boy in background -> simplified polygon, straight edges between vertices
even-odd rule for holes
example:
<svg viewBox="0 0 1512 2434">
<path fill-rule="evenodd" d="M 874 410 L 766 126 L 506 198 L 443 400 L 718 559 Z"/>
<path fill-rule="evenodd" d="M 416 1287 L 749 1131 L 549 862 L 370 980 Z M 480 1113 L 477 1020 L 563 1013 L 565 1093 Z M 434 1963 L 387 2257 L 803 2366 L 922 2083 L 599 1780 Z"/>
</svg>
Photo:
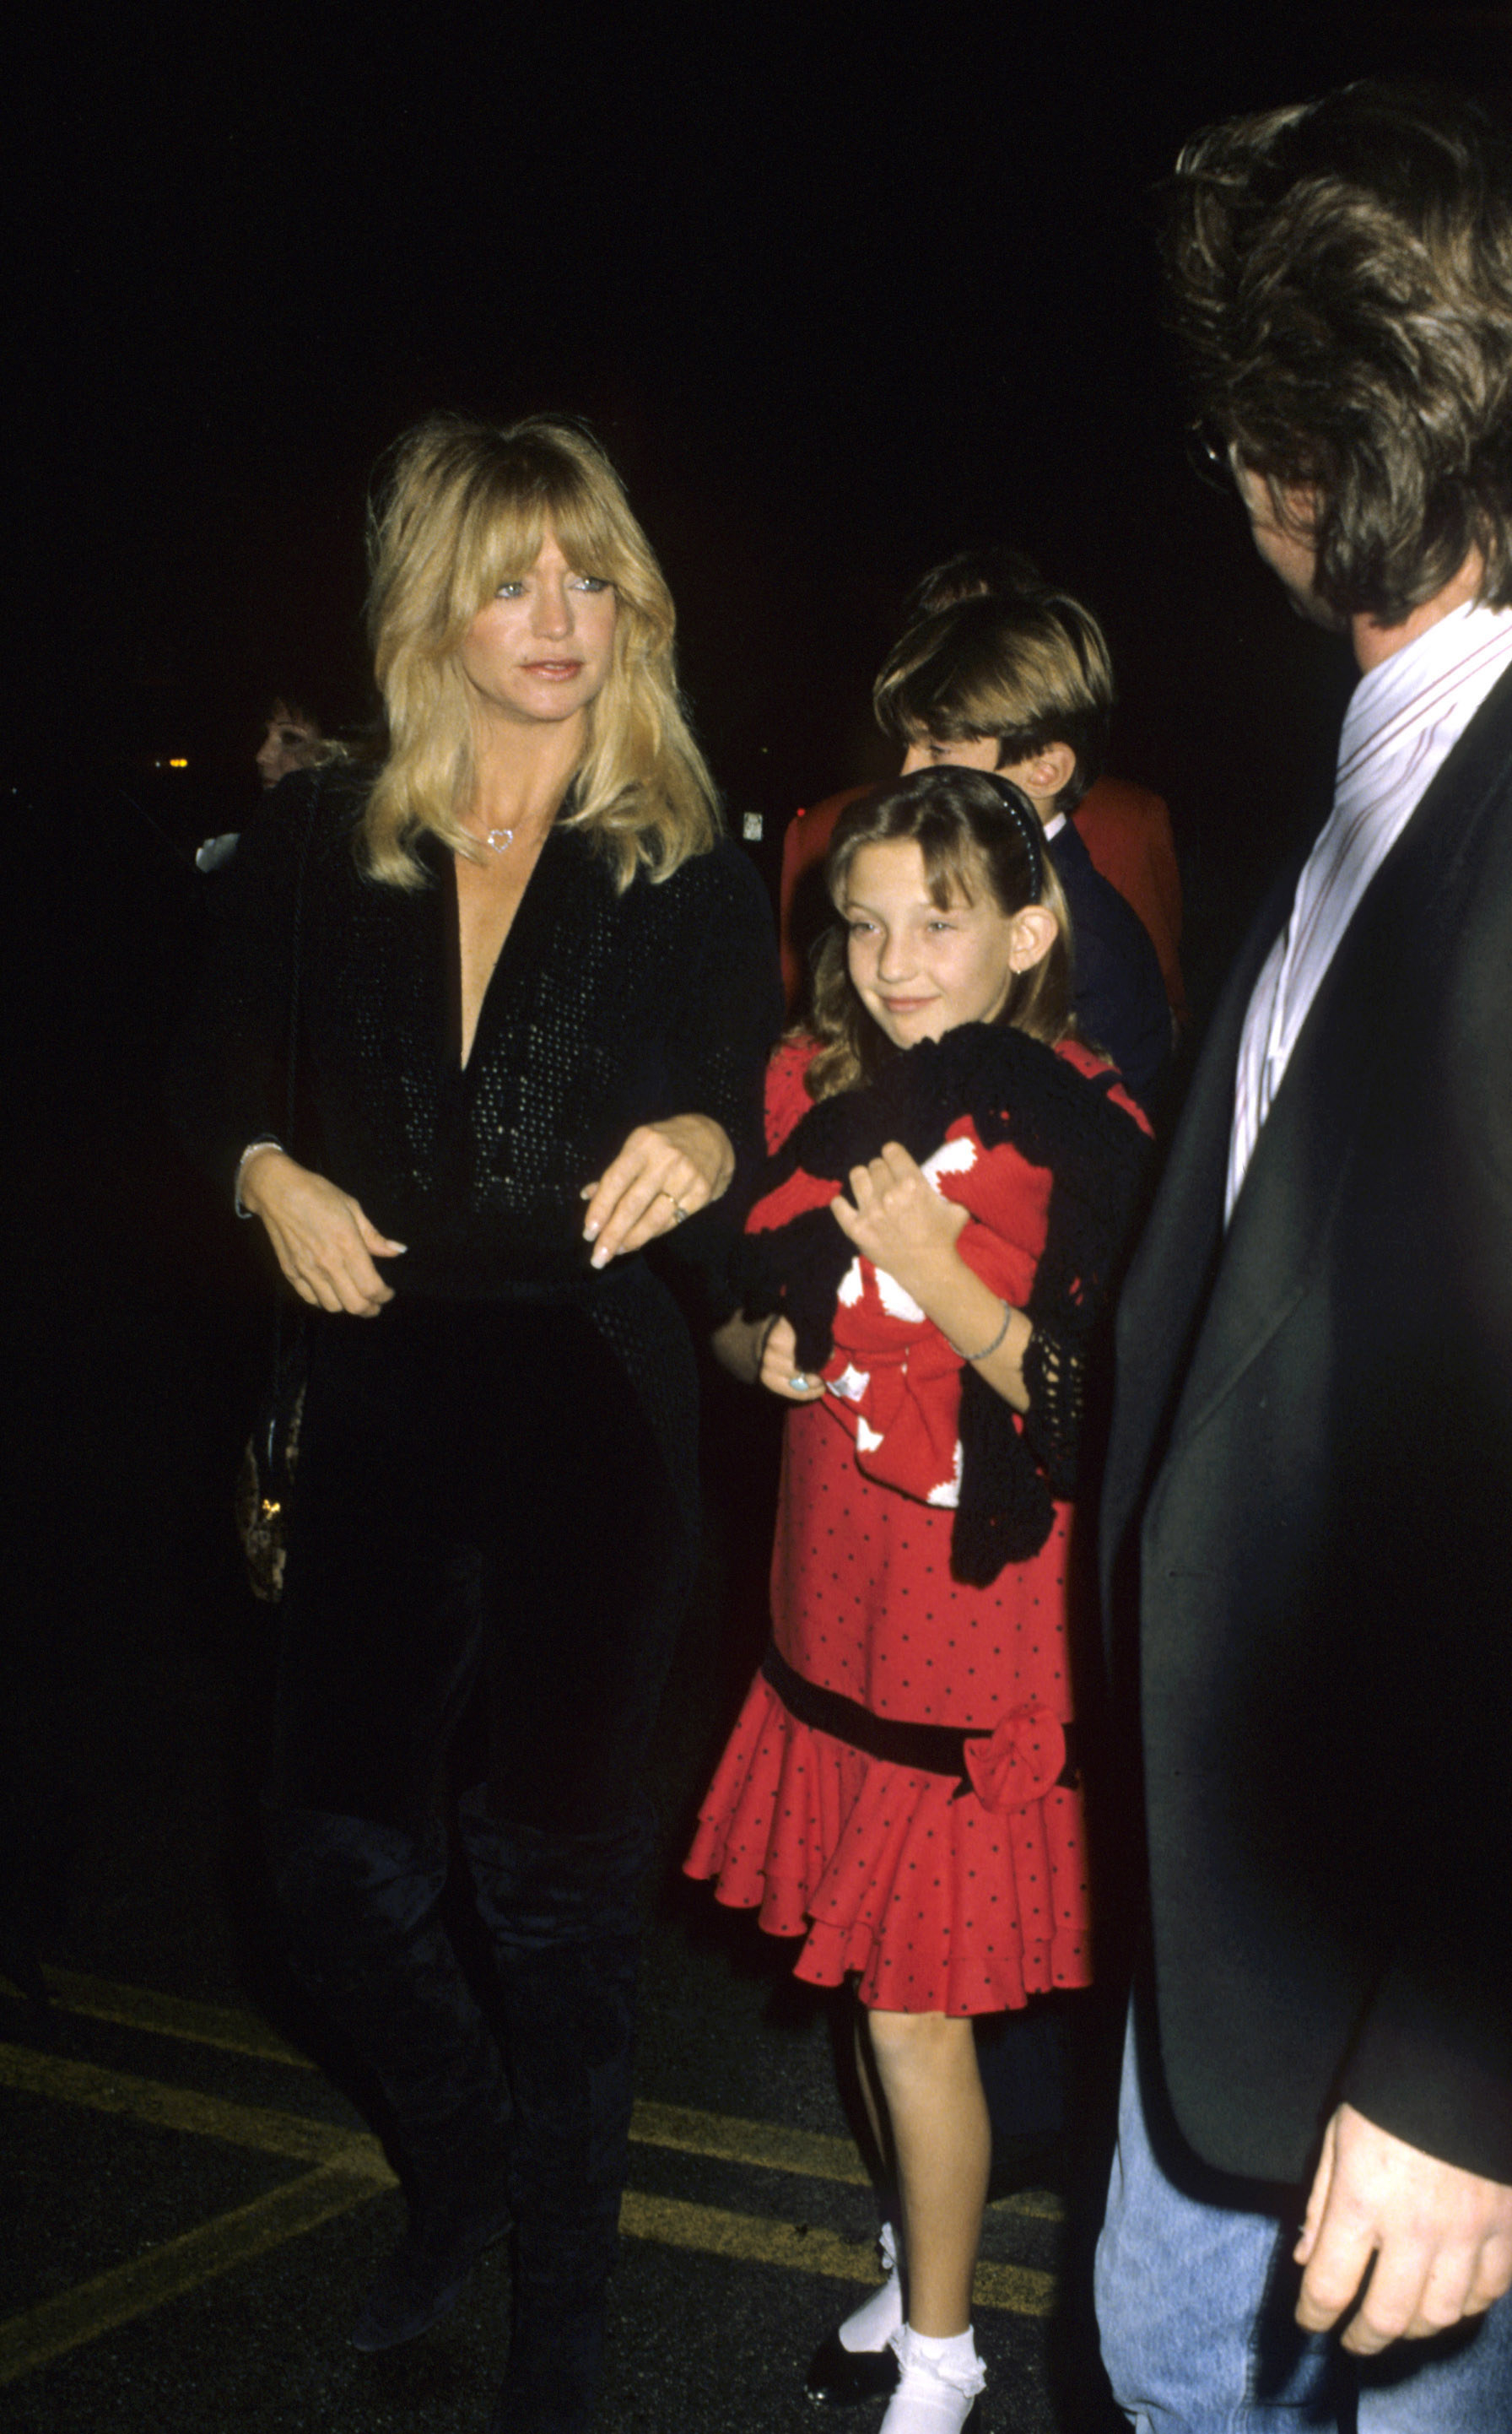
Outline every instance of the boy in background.
<svg viewBox="0 0 1512 2434">
<path fill-rule="evenodd" d="M 1147 1106 L 1159 1100 L 1181 999 L 1177 946 L 1181 915 L 1180 884 L 1164 806 L 1147 791 L 1101 779 L 1113 698 L 1112 664 L 1097 622 L 1073 599 L 1042 587 L 990 592 L 992 553 L 967 554 L 926 577 L 914 598 L 923 608 L 885 662 L 873 693 L 878 723 L 903 746 L 905 772 L 942 762 L 995 771 L 1019 785 L 1034 803 L 1072 913 L 1079 1020 L 1085 1036 L 1112 1056 L 1132 1093 Z M 790 995 L 796 995 L 801 970 L 793 935 L 802 926 L 801 890 L 807 871 L 821 861 L 849 790 L 793 820 L 785 841 L 782 883 L 783 934 Z M 1148 930 L 1123 892 L 1097 869 L 1088 838 L 1147 905 L 1166 941 L 1165 970 Z"/>
</svg>

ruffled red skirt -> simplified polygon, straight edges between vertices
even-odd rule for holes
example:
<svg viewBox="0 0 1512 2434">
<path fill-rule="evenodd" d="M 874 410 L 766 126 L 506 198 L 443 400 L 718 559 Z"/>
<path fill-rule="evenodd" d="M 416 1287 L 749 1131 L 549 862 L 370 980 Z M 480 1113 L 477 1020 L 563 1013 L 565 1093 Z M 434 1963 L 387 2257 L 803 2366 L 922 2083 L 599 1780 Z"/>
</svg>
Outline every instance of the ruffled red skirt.
<svg viewBox="0 0 1512 2434">
<path fill-rule="evenodd" d="M 873 1757 L 792 1718 L 763 1676 L 757 1675 L 701 1810 L 698 1831 L 685 1867 L 693 1877 L 713 1878 L 722 1904 L 757 1909 L 763 1929 L 805 1939 L 795 1974 L 817 1984 L 836 1984 L 855 1972 L 861 2001 L 871 2008 L 962 2015 L 1022 2007 L 1030 1994 L 1090 1982 L 1088 1897 L 1079 1795 L 1059 1787 L 1019 1808 L 995 1812 L 950 1777 L 910 1771 Z"/>
</svg>

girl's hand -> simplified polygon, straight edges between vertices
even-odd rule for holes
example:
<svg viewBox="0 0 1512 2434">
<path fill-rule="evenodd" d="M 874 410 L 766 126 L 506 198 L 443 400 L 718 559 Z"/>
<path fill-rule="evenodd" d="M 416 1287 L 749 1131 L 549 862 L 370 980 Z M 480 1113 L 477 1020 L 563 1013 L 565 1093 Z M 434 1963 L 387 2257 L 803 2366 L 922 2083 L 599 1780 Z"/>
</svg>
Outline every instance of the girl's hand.
<svg viewBox="0 0 1512 2434">
<path fill-rule="evenodd" d="M 248 1158 L 242 1171 L 241 1204 L 263 1221 L 283 1275 L 300 1298 L 330 1312 L 375 1317 L 394 1294 L 373 1264 L 373 1256 L 399 1256 L 407 1246 L 379 1235 L 357 1201 L 323 1176 L 302 1167 L 283 1151 L 269 1144 Z"/>
<path fill-rule="evenodd" d="M 892 1277 L 915 1299 L 926 1305 L 932 1288 L 958 1267 L 955 1245 L 969 1218 L 965 1208 L 943 1198 L 906 1149 L 896 1142 L 886 1143 L 878 1158 L 850 1171 L 849 1181 L 856 1207 L 839 1195 L 830 1205 L 831 1212 L 846 1236 L 867 1259 Z"/>
<path fill-rule="evenodd" d="M 582 1197 L 589 1202 L 584 1224 L 584 1238 L 595 1243 L 590 1264 L 600 1269 L 618 1254 L 636 1250 L 722 1195 L 734 1174 L 734 1150 L 722 1127 L 711 1118 L 691 1113 L 636 1128 L 602 1177 L 584 1188 Z"/>
<path fill-rule="evenodd" d="M 821 1398 L 824 1391 L 822 1380 L 811 1375 L 805 1378 L 794 1370 L 794 1331 L 790 1321 L 779 1317 L 765 1317 L 754 1320 L 736 1314 L 716 1330 L 711 1340 L 713 1351 L 723 1366 L 746 1383 L 759 1383 L 787 1399 L 809 1401 Z"/>
<path fill-rule="evenodd" d="M 757 1373 L 758 1382 L 782 1398 L 801 1402 L 812 1402 L 823 1398 L 826 1391 L 821 1379 L 795 1370 L 796 1352 L 794 1328 L 788 1318 L 779 1316 L 768 1323 L 760 1348 Z"/>
<path fill-rule="evenodd" d="M 970 1218 L 965 1207 L 943 1199 L 903 1146 L 891 1141 L 876 1159 L 852 1170 L 849 1178 L 856 1207 L 838 1196 L 829 1206 L 843 1233 L 875 1266 L 885 1271 L 918 1305 L 953 1349 L 1017 1412 L 1029 1408 L 1022 1363 L 1033 1330 L 1027 1315 L 994 1293 L 962 1260 L 956 1245 Z"/>
</svg>

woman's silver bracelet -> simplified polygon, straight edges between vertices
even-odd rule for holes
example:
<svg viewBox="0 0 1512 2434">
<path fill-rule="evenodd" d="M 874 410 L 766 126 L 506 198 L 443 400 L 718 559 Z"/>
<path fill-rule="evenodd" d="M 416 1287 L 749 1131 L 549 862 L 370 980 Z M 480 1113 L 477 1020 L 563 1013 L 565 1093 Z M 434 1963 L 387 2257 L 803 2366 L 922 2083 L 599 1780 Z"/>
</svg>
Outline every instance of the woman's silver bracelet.
<svg viewBox="0 0 1512 2434">
<path fill-rule="evenodd" d="M 984 1360 L 999 1349 L 1007 1337 L 1014 1311 L 1012 1305 L 1006 1301 L 1002 1304 L 1003 1317 L 999 1328 L 987 1346 L 974 1352 L 968 1352 L 948 1338 L 944 1339 L 950 1350 L 961 1361 L 970 1363 Z"/>
<path fill-rule="evenodd" d="M 242 1183 L 248 1163 L 255 1155 L 264 1149 L 281 1149 L 282 1145 L 273 1136 L 262 1136 L 249 1142 L 244 1150 L 237 1166 L 233 1187 L 233 1203 L 236 1216 L 240 1219 L 250 1219 L 253 1213 L 245 1206 L 242 1195 Z"/>
</svg>

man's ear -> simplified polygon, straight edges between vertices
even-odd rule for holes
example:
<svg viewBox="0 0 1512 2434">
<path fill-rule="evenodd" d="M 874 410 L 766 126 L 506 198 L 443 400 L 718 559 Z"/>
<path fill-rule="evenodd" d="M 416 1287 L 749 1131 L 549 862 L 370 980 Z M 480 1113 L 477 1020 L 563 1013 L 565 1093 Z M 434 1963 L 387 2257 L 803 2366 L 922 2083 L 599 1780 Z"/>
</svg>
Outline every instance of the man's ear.
<svg viewBox="0 0 1512 2434">
<path fill-rule="evenodd" d="M 1059 924 L 1053 913 L 1040 904 L 1023 907 L 1012 918 L 1010 958 L 1014 972 L 1027 972 L 1041 963 L 1049 952 L 1059 934 Z"/>
</svg>

